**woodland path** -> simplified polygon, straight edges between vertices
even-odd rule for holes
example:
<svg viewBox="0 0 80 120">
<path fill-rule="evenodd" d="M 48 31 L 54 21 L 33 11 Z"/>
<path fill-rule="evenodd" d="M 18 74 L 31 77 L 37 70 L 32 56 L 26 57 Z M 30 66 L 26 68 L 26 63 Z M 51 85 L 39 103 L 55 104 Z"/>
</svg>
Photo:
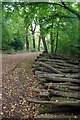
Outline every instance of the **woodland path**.
<svg viewBox="0 0 80 120">
<path fill-rule="evenodd" d="M 29 103 L 25 100 L 28 98 L 34 98 L 38 97 L 38 95 L 32 91 L 32 88 L 37 86 L 38 84 L 38 82 L 32 71 L 32 65 L 35 61 L 35 58 L 41 53 L 37 52 L 31 52 L 27 53 L 20 53 L 11 55 L 3 54 L 2 61 L 2 82 L 3 86 L 2 90 L 3 102 L 2 108 L 3 106 L 3 117 L 7 117 L 24 118 L 31 118 L 37 115 L 38 107 L 38 105 L 31 103 Z"/>
</svg>

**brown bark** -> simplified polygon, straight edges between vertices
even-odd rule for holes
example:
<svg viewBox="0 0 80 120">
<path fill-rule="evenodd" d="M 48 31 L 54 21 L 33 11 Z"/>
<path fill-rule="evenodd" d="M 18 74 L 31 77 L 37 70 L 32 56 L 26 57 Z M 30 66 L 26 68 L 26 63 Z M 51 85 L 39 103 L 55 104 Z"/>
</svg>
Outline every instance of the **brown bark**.
<svg viewBox="0 0 80 120">
<path fill-rule="evenodd" d="M 54 43 L 53 32 L 50 33 L 51 47 L 51 53 L 55 52 L 54 51 Z"/>
<path fill-rule="evenodd" d="M 51 70 L 49 69 L 45 69 L 47 68 L 40 66 L 42 67 L 35 67 L 34 70 L 36 71 L 37 70 L 38 71 L 49 72 L 50 74 Z"/>
<path fill-rule="evenodd" d="M 73 98 L 80 99 L 80 93 L 78 92 L 64 92 L 55 90 L 51 90 L 50 88 L 49 92 L 49 96 L 57 96 L 68 97 Z"/>
<path fill-rule="evenodd" d="M 49 65 L 41 62 L 39 62 L 39 65 L 48 69 L 52 71 L 53 72 L 58 73 L 62 73 L 62 72 Z"/>
<path fill-rule="evenodd" d="M 80 115 L 64 115 L 66 114 L 62 115 L 60 115 L 56 114 L 58 115 L 53 114 L 55 115 L 51 114 L 40 114 L 42 115 L 37 115 L 35 118 L 35 120 L 80 120 Z"/>
<path fill-rule="evenodd" d="M 42 40 L 44 48 L 45 53 L 48 53 L 47 45 L 45 39 L 45 37 L 46 36 L 42 35 Z"/>
<path fill-rule="evenodd" d="M 35 40 L 34 33 L 36 32 L 32 31 L 33 43 L 33 49 L 35 49 Z"/>
<path fill-rule="evenodd" d="M 58 23 L 57 30 L 56 41 L 55 54 L 57 52 L 58 44 L 58 37 L 59 31 L 58 33 L 59 22 Z"/>
<path fill-rule="evenodd" d="M 45 71 L 44 76 L 45 77 L 62 77 L 74 79 L 80 79 L 80 75 L 78 73 L 76 74 L 69 74 L 63 73 L 65 74 L 59 74 L 47 73 Z M 40 73 L 39 72 L 39 74 L 40 74 Z"/>
<path fill-rule="evenodd" d="M 63 105 L 61 106 L 67 105 L 76 106 L 80 106 L 80 100 L 76 101 L 78 100 L 74 101 L 66 101 L 58 102 L 54 101 L 56 102 L 52 101 L 41 101 L 34 99 L 27 99 L 26 98 L 27 102 L 39 104 L 44 105 L 50 105 L 55 106 L 55 105 L 59 106 Z"/>
<path fill-rule="evenodd" d="M 76 15 L 79 20 L 80 18 L 80 13 L 76 11 L 75 11 L 66 5 L 64 1 L 63 3 L 63 0 L 61 0 L 62 6 L 63 7 L 67 10 L 71 12 Z"/>
<path fill-rule="evenodd" d="M 67 76 L 64 74 L 65 75 L 61 74 L 57 74 L 45 72 L 39 71 L 35 71 L 37 76 L 41 78 L 49 77 L 70 77 L 68 73 L 68 76 Z M 73 77 L 73 76 L 72 75 L 72 77 Z M 76 77 L 76 76 L 75 75 L 75 77 Z"/>
<path fill-rule="evenodd" d="M 48 107 L 50 106 L 45 106 L 45 109 L 44 107 L 41 111 L 40 109 L 40 114 L 50 113 L 48 114 L 57 113 L 64 113 L 62 114 L 68 113 L 72 113 L 77 114 L 75 113 L 79 114 L 80 108 L 77 106 L 54 106 Z"/>
<path fill-rule="evenodd" d="M 52 83 L 44 83 L 44 88 L 46 88 L 47 90 L 47 88 L 51 89 L 62 90 L 67 91 L 72 90 L 79 91 L 80 89 L 80 87 L 78 86 L 72 86 L 74 85 L 70 86 L 69 84 L 66 85 L 62 84 L 58 84 L 54 83 L 56 84 Z"/>
<path fill-rule="evenodd" d="M 28 31 L 26 27 L 26 50 L 29 51 L 29 44 L 28 35 Z"/>
<path fill-rule="evenodd" d="M 59 70 L 64 73 L 78 73 L 79 71 L 79 69 L 78 68 L 74 69 L 76 68 L 66 68 L 62 69 L 60 68 Z"/>
<path fill-rule="evenodd" d="M 49 89 L 48 90 L 42 89 L 34 89 L 35 92 L 39 93 L 40 96 L 45 97 L 59 96 L 68 97 L 73 98 L 80 99 L 80 93 L 77 91 L 73 91 L 75 92 L 71 91 L 67 91 L 57 90 L 53 89 L 55 90 Z"/>
<path fill-rule="evenodd" d="M 80 84 L 80 80 L 76 79 L 69 78 L 61 77 L 53 77 L 47 76 L 45 77 L 46 81 L 57 82 L 67 82 L 76 83 Z"/>
<path fill-rule="evenodd" d="M 38 47 L 38 51 L 40 51 L 40 47 L 41 37 L 39 35 Z"/>
<path fill-rule="evenodd" d="M 49 63 L 53 65 L 57 65 L 66 67 L 70 67 L 77 68 L 78 70 L 78 65 L 73 64 L 69 63 L 68 63 L 64 60 L 59 60 L 61 59 L 57 60 L 59 59 L 51 59 L 47 57 L 42 58 L 44 57 L 40 58 L 42 57 L 38 57 L 37 61 L 41 61 Z"/>
</svg>

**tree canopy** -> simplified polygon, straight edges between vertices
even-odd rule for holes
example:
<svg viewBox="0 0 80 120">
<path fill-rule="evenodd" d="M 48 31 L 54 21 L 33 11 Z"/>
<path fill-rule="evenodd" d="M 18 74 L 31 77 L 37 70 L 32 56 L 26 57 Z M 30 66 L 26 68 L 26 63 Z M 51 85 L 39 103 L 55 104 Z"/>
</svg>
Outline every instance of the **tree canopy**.
<svg viewBox="0 0 80 120">
<path fill-rule="evenodd" d="M 45 52 L 49 52 L 53 53 L 55 52 L 70 55 L 79 54 L 80 46 L 80 39 L 79 35 L 80 27 L 79 29 L 80 21 L 80 15 L 79 11 L 80 7 L 80 3 L 72 2 L 64 2 L 61 0 L 59 1 L 61 2 L 3 2 L 2 5 L 2 22 L 3 20 L 2 27 L 2 49 L 8 50 L 14 49 L 19 50 L 12 45 L 11 44 L 18 40 L 18 43 L 20 39 L 20 45 L 21 43 L 23 47 L 20 48 L 23 49 L 24 49 L 28 51 L 37 51 L 44 50 Z"/>
</svg>

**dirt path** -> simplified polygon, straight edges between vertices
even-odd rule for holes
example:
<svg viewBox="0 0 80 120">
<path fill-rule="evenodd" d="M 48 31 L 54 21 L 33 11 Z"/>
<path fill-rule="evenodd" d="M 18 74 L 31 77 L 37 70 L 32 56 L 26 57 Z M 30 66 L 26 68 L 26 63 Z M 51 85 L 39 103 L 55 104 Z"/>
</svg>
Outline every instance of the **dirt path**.
<svg viewBox="0 0 80 120">
<path fill-rule="evenodd" d="M 3 72 L 2 76 L 3 86 L 2 90 L 3 100 L 3 117 L 13 117 L 20 118 L 18 117 L 23 118 L 29 118 L 29 117 L 31 118 L 37 115 L 37 111 L 38 107 L 36 104 L 30 104 L 25 100 L 28 98 L 35 98 L 39 96 L 31 90 L 33 89 L 31 88 L 36 87 L 37 87 L 38 83 L 37 79 L 36 78 L 33 74 L 32 69 L 32 63 L 33 65 L 35 58 L 40 54 L 36 52 L 34 53 L 21 53 L 13 55 L 3 55 L 2 60 L 2 64 L 3 62 L 2 66 Z"/>
</svg>

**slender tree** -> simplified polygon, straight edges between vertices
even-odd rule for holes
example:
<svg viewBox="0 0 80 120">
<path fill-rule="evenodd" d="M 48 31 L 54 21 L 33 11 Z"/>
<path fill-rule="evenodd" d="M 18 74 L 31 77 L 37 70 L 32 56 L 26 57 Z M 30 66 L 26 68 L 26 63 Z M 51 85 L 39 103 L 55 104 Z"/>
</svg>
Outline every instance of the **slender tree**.
<svg viewBox="0 0 80 120">
<path fill-rule="evenodd" d="M 58 46 L 58 42 L 59 30 L 59 22 L 58 20 L 57 24 L 56 37 L 56 41 L 55 50 L 55 54 L 57 51 Z"/>
<path fill-rule="evenodd" d="M 38 51 L 40 51 L 40 48 L 41 36 L 39 36 L 38 45 Z"/>
</svg>

